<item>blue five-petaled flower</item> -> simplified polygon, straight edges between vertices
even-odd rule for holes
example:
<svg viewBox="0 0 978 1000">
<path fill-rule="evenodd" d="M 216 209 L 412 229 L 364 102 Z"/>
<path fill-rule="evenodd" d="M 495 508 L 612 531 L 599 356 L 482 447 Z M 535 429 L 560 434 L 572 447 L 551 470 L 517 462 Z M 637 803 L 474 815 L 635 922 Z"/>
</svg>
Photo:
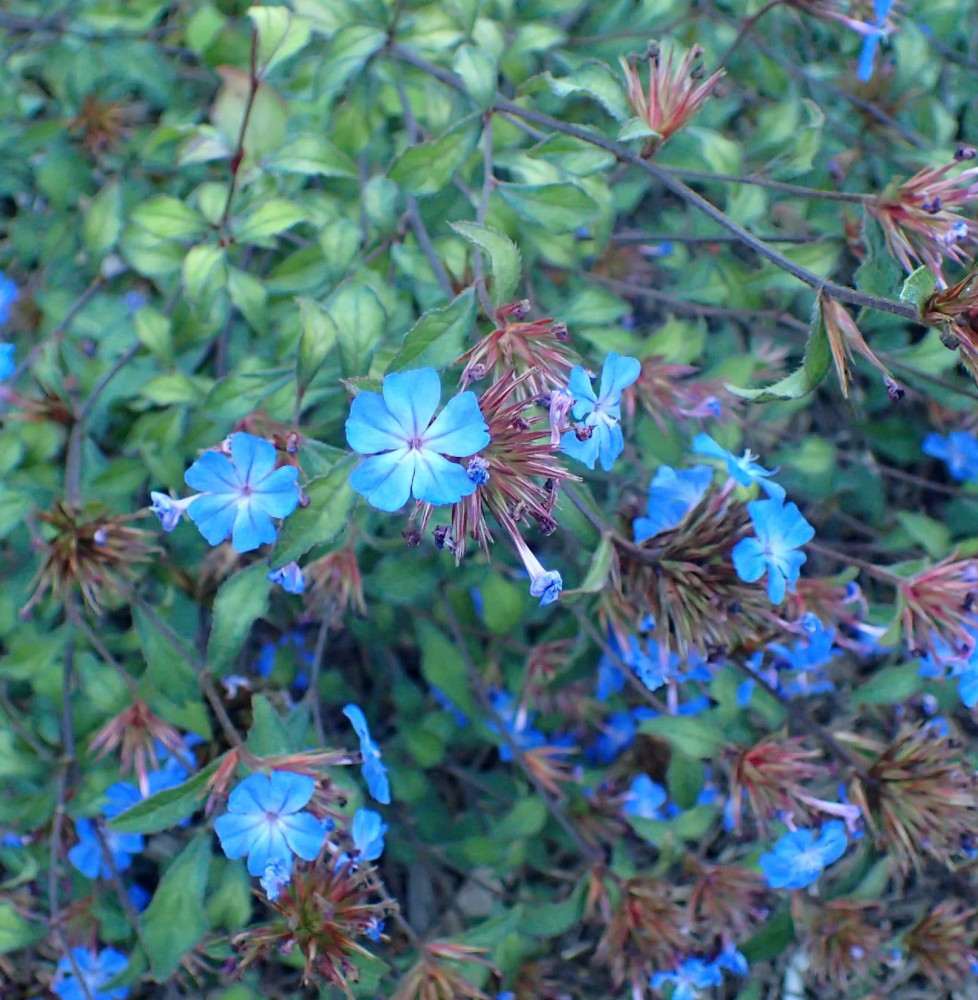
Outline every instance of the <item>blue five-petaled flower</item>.
<svg viewBox="0 0 978 1000">
<path fill-rule="evenodd" d="M 232 859 L 248 856 L 247 867 L 251 875 L 260 877 L 270 899 L 277 898 L 279 889 L 290 880 L 293 855 L 310 862 L 318 856 L 327 828 L 323 822 L 304 809 L 314 795 L 315 783 L 311 776 L 285 771 L 272 771 L 269 776 L 257 772 L 244 779 L 231 793 L 228 800 L 228 811 L 216 819 L 215 828 L 225 855 Z"/>
<path fill-rule="evenodd" d="M 62 1000 L 122 1000 L 129 995 L 129 987 L 123 986 L 107 990 L 101 988 L 125 969 L 128 964 L 126 956 L 112 948 L 105 948 L 96 956 L 85 947 L 76 947 L 71 950 L 71 958 L 65 956 L 58 962 L 57 973 L 51 989 Z"/>
<path fill-rule="evenodd" d="M 885 24 L 894 0 L 874 0 L 874 11 L 876 20 L 874 25 L 866 27 L 859 59 L 857 74 L 860 81 L 867 82 L 872 78 L 875 56 L 880 40 L 886 35 L 886 28 Z"/>
<path fill-rule="evenodd" d="M 575 419 L 582 422 L 582 433 L 588 435 L 582 439 L 575 430 L 566 431 L 561 438 L 561 447 L 564 452 L 592 469 L 599 460 L 603 471 L 609 471 L 624 447 L 623 437 L 619 422 L 622 391 L 636 381 L 641 371 L 641 364 L 636 358 L 622 357 L 612 351 L 607 356 L 602 368 L 599 390 L 597 396 L 585 370 L 580 366 L 573 366 L 568 381 L 568 389 L 575 398 L 572 413 Z"/>
<path fill-rule="evenodd" d="M 361 770 L 369 791 L 373 798 L 385 805 L 390 803 L 390 787 L 386 769 L 381 760 L 381 754 L 378 746 L 371 738 L 367 722 L 363 712 L 357 705 L 351 703 L 344 707 L 343 713 L 351 723 L 359 739 L 362 758 Z"/>
<path fill-rule="evenodd" d="M 468 474 L 466 466 L 449 459 L 470 457 L 488 445 L 491 438 L 474 392 L 464 391 L 450 399 L 437 417 L 433 417 L 441 398 L 441 384 L 437 373 L 432 367 L 390 374 L 383 379 L 382 394 L 366 391 L 355 396 L 346 425 L 347 440 L 353 450 L 368 457 L 351 473 L 350 484 L 374 506 L 387 512 L 399 510 L 411 498 L 437 505 L 452 504 L 476 491 L 479 477 Z"/>
<path fill-rule="evenodd" d="M 754 454 L 748 448 L 740 458 L 720 446 L 713 438 L 704 433 L 700 433 L 693 439 L 692 446 L 694 452 L 716 458 L 726 463 L 728 474 L 734 481 L 745 487 L 757 482 L 771 499 L 784 499 L 785 493 L 783 488 L 769 478 L 778 470 L 768 470 L 759 465 Z"/>
<path fill-rule="evenodd" d="M 696 957 L 683 961 L 675 971 L 655 973 L 651 978 L 650 983 L 653 989 L 660 989 L 667 983 L 671 983 L 675 986 L 671 1000 L 695 1000 L 700 994 L 700 990 L 713 986 L 722 984 L 723 978 L 720 970 L 716 963 L 708 963 Z"/>
<path fill-rule="evenodd" d="M 694 506 L 700 502 L 713 478 L 713 470 L 707 466 L 696 466 L 689 469 L 677 471 L 668 466 L 660 466 L 650 485 L 646 517 L 637 518 L 633 524 L 635 542 L 639 543 L 678 526 Z"/>
<path fill-rule="evenodd" d="M 973 434 L 963 431 L 952 431 L 946 438 L 934 432 L 927 435 L 922 444 L 922 450 L 926 454 L 944 461 L 951 476 L 960 482 L 978 479 L 978 440 Z"/>
<path fill-rule="evenodd" d="M 229 538 L 235 551 L 242 553 L 254 550 L 262 544 L 276 541 L 276 531 L 272 518 L 285 518 L 294 511 L 299 501 L 298 470 L 293 466 L 276 467 L 278 450 L 269 442 L 242 431 L 230 436 L 230 456 L 214 451 L 205 452 L 185 473 L 185 483 L 200 493 L 185 503 L 187 512 L 210 545 L 217 545 Z M 154 507 L 166 529 L 168 520 L 157 508 L 161 494 L 154 494 Z"/>
<path fill-rule="evenodd" d="M 772 852 L 762 854 L 759 863 L 770 888 L 801 889 L 815 882 L 825 868 L 840 858 L 846 850 L 847 842 L 844 822 L 834 819 L 823 826 L 817 837 L 813 830 L 801 829 L 787 833 L 778 840 Z"/>
<path fill-rule="evenodd" d="M 121 834 L 107 831 L 102 834 L 101 843 L 93 821 L 86 819 L 78 819 L 74 825 L 80 841 L 69 850 L 69 860 L 76 869 L 90 879 L 101 877 L 107 879 L 112 878 L 115 873 L 123 871 L 130 867 L 133 855 L 142 852 L 144 845 L 143 837 L 138 834 Z M 103 855 L 103 842 L 109 858 Z"/>
<path fill-rule="evenodd" d="M 814 529 L 801 513 L 795 504 L 773 499 L 749 502 L 747 506 L 756 536 L 741 539 L 731 552 L 735 569 L 740 579 L 746 582 L 756 582 L 767 572 L 768 576 L 767 590 L 770 599 L 776 606 L 781 603 L 789 586 L 793 589 L 807 555 L 797 549 L 814 537 Z"/>
</svg>

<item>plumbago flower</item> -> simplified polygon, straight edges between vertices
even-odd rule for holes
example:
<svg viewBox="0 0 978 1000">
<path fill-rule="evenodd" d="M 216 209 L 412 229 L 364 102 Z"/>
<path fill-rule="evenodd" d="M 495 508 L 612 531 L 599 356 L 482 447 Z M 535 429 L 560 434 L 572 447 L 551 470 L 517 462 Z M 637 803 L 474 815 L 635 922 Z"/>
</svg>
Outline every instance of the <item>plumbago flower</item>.
<svg viewBox="0 0 978 1000">
<path fill-rule="evenodd" d="M 633 523 L 635 543 L 639 543 L 678 526 L 693 507 L 701 501 L 713 477 L 713 470 L 706 466 L 697 466 L 690 469 L 677 471 L 667 466 L 661 466 L 650 484 L 646 517 L 637 518 Z"/>
<path fill-rule="evenodd" d="M 270 775 L 255 773 L 243 780 L 231 793 L 228 800 L 228 811 L 216 820 L 215 829 L 225 854 L 230 860 L 247 856 L 249 874 L 260 877 L 270 899 L 276 899 L 281 888 L 290 881 L 293 854 L 308 862 L 316 859 L 323 844 L 326 828 L 322 821 L 303 809 L 309 802 L 315 790 L 315 780 L 307 775 L 283 771 L 272 771 Z"/>
<path fill-rule="evenodd" d="M 383 804 L 390 804 L 390 787 L 386 769 L 381 760 L 381 753 L 376 743 L 372 740 L 364 713 L 357 705 L 351 703 L 344 707 L 343 713 L 351 723 L 359 739 L 362 758 L 361 770 L 371 796 Z"/>
<path fill-rule="evenodd" d="M 383 380 L 382 395 L 372 392 L 361 392 L 354 398 L 346 425 L 347 439 L 352 449 L 367 457 L 351 475 L 350 484 L 376 508 L 390 512 L 400 509 L 411 497 L 436 505 L 452 504 L 474 492 L 478 479 L 470 475 L 465 466 L 448 459 L 471 457 L 490 443 L 490 436 L 474 392 L 461 392 L 449 401 L 437 418 L 433 418 L 441 397 L 441 384 L 437 372 L 430 367 L 416 370 L 389 374 Z"/>
<path fill-rule="evenodd" d="M 159 517 L 164 531 L 173 530 L 185 512 L 195 524 L 207 542 L 215 547 L 229 538 L 235 551 L 243 554 L 276 540 L 276 530 L 272 518 L 285 518 L 294 511 L 299 502 L 298 471 L 293 465 L 276 468 L 278 450 L 270 442 L 240 431 L 230 436 L 226 446 L 230 454 L 219 451 L 207 451 L 186 471 L 185 482 L 199 493 L 181 500 L 175 500 L 163 493 L 153 492 L 151 510 Z"/>
<path fill-rule="evenodd" d="M 963 482 L 978 479 L 978 441 L 974 434 L 963 431 L 952 431 L 946 438 L 934 432 L 927 435 L 922 444 L 922 451 L 929 456 L 939 459 L 946 464 L 948 472 L 956 481 Z"/>
<path fill-rule="evenodd" d="M 560 440 L 562 451 L 593 469 L 595 462 L 599 460 L 603 470 L 608 472 L 625 447 L 619 422 L 622 391 L 636 381 L 641 371 L 641 364 L 636 358 L 622 357 L 612 351 L 606 357 L 602 370 L 599 392 L 596 396 L 590 378 L 579 364 L 572 369 L 568 382 L 568 390 L 576 399 L 571 411 L 575 419 L 583 422 L 578 428 L 564 433 Z"/>
<path fill-rule="evenodd" d="M 739 458 L 720 446 L 714 439 L 704 433 L 700 433 L 693 439 L 693 452 L 716 458 L 724 462 L 727 467 L 728 475 L 739 484 L 746 487 L 758 483 L 768 496 L 774 499 L 782 499 L 786 496 L 784 489 L 770 479 L 778 470 L 767 470 L 758 464 L 757 457 L 748 449 Z"/>
<path fill-rule="evenodd" d="M 64 957 L 59 961 L 52 991 L 62 1000 L 122 1000 L 129 995 L 129 988 L 124 986 L 106 990 L 102 987 L 124 970 L 128 964 L 126 956 L 112 948 L 104 948 L 97 956 L 82 946 L 71 949 L 71 957 Z"/>
<path fill-rule="evenodd" d="M 761 855 L 759 863 L 768 883 L 772 888 L 801 889 L 813 884 L 821 874 L 823 870 L 842 856 L 847 848 L 847 840 L 844 822 L 837 820 L 825 823 L 817 837 L 813 830 L 803 829 L 786 833 L 776 844 L 772 852 Z"/>
<path fill-rule="evenodd" d="M 788 587 L 794 588 L 807 554 L 796 550 L 814 537 L 814 529 L 801 513 L 795 504 L 772 500 L 748 502 L 747 507 L 757 538 L 742 538 L 733 549 L 731 555 L 738 576 L 746 582 L 753 582 L 768 574 L 768 595 L 773 604 L 778 605 L 783 601 Z"/>
<path fill-rule="evenodd" d="M 69 850 L 69 860 L 74 867 L 88 878 L 93 879 L 100 877 L 107 879 L 112 878 L 114 873 L 128 869 L 132 863 L 132 856 L 141 852 L 144 846 L 143 836 L 136 834 L 120 834 L 109 831 L 103 832 L 102 836 L 109 859 L 104 856 L 101 843 L 93 821 L 86 819 L 78 819 L 75 826 L 80 841 Z"/>
</svg>

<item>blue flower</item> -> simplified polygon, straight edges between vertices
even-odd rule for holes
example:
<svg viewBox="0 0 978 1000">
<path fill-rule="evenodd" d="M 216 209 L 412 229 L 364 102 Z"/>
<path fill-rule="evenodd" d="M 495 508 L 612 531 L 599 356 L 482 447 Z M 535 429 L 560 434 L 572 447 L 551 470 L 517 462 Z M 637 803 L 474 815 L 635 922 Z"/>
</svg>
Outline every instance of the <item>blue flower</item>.
<svg viewBox="0 0 978 1000">
<path fill-rule="evenodd" d="M 374 861 L 380 858 L 384 850 L 384 836 L 388 828 L 379 813 L 371 809 L 359 808 L 354 815 L 350 831 L 355 850 L 353 857 L 344 852 L 337 857 L 337 865 L 351 861 L 355 863 L 359 861 Z"/>
<path fill-rule="evenodd" d="M 568 381 L 568 388 L 576 400 L 572 410 L 574 418 L 583 422 L 583 432 L 589 435 L 582 440 L 574 430 L 564 433 L 560 441 L 564 452 L 592 469 L 598 459 L 604 471 L 609 471 L 624 447 L 622 432 L 619 424 L 621 395 L 623 390 L 635 382 L 641 371 L 641 363 L 635 358 L 621 357 L 612 351 L 606 357 L 602 370 L 599 392 L 596 396 L 588 375 L 581 366 L 573 366 Z"/>
<path fill-rule="evenodd" d="M 13 304 L 19 297 L 19 291 L 14 281 L 0 272 L 0 325 L 7 323 L 10 317 L 10 309 Z"/>
<path fill-rule="evenodd" d="M 293 465 L 276 468 L 277 451 L 271 443 L 247 433 L 240 432 L 230 436 L 230 456 L 217 452 L 205 452 L 185 473 L 186 485 L 201 492 L 188 505 L 187 512 L 209 544 L 218 545 L 230 536 L 233 550 L 244 553 L 276 540 L 276 530 L 271 518 L 284 518 L 295 510 L 299 500 L 298 471 Z"/>
<path fill-rule="evenodd" d="M 874 26 L 867 26 L 865 33 L 858 63 L 857 75 L 861 82 L 867 82 L 871 79 L 873 72 L 875 55 L 880 41 L 886 34 L 885 24 L 894 0 L 874 0 L 876 22 Z"/>
<path fill-rule="evenodd" d="M 833 820 L 823 826 L 817 837 L 813 830 L 801 829 L 787 833 L 776 843 L 772 852 L 760 855 L 759 863 L 770 888 L 800 889 L 813 884 L 825 868 L 843 856 L 847 846 L 846 829 L 843 821 Z"/>
<path fill-rule="evenodd" d="M 922 445 L 922 449 L 925 454 L 944 461 L 951 476 L 957 481 L 962 482 L 978 479 L 978 441 L 973 434 L 962 431 L 953 431 L 945 438 L 935 433 L 928 434 Z"/>
<path fill-rule="evenodd" d="M 783 499 L 786 493 L 781 486 L 767 478 L 775 474 L 778 470 L 767 470 L 758 464 L 755 456 L 749 449 L 739 458 L 720 446 L 713 438 L 701 432 L 694 438 L 692 446 L 694 452 L 716 458 L 726 463 L 728 475 L 741 485 L 747 487 L 757 482 L 772 499 Z"/>
<path fill-rule="evenodd" d="M 588 761 L 605 764 L 611 763 L 619 754 L 633 743 L 637 732 L 636 719 L 630 711 L 623 710 L 613 713 L 601 727 L 601 734 L 587 752 Z"/>
<path fill-rule="evenodd" d="M 668 797 L 664 788 L 655 782 L 646 774 L 639 774 L 633 780 L 625 801 L 625 814 L 647 819 L 661 821 L 665 818 L 661 812 L 661 807 L 665 805 Z"/>
<path fill-rule="evenodd" d="M 14 358 L 15 348 L 13 344 L 5 343 L 0 343 L 0 382 L 10 377 L 16 371 L 16 363 Z"/>
<path fill-rule="evenodd" d="M 362 758 L 361 771 L 372 797 L 383 804 L 390 804 L 390 795 L 389 782 L 386 769 L 382 763 L 380 750 L 371 738 L 365 716 L 359 707 L 352 703 L 344 706 L 343 713 L 351 723 L 359 739 Z"/>
<path fill-rule="evenodd" d="M 226 813 L 217 818 L 214 827 L 225 855 L 232 860 L 248 855 L 247 868 L 252 876 L 261 876 L 269 897 L 290 879 L 293 854 L 308 862 L 318 857 L 327 827 L 323 822 L 303 809 L 313 797 L 315 781 L 309 776 L 287 771 L 272 771 L 269 776 L 257 772 L 244 779 L 230 794 Z"/>
<path fill-rule="evenodd" d="M 126 956 L 111 948 L 104 949 L 96 956 L 84 947 L 76 947 L 71 950 L 71 959 L 64 957 L 59 961 L 55 980 L 51 987 L 54 993 L 63 1000 L 123 1000 L 129 993 L 129 987 L 119 987 L 103 991 L 102 986 L 120 974 L 128 964 Z M 74 967 L 78 968 L 79 976 L 74 974 Z"/>
<path fill-rule="evenodd" d="M 723 978 L 719 968 L 713 963 L 707 963 L 698 958 L 690 958 L 685 961 L 673 972 L 654 974 L 649 981 L 653 989 L 660 989 L 667 983 L 673 983 L 675 988 L 672 995 L 672 1000 L 695 1000 L 700 994 L 700 990 L 722 984 Z"/>
<path fill-rule="evenodd" d="M 731 552 L 735 569 L 740 579 L 746 582 L 755 582 L 768 572 L 768 595 L 773 604 L 778 605 L 783 601 L 788 586 L 793 587 L 799 576 L 800 569 L 807 557 L 805 553 L 796 550 L 814 537 L 814 528 L 804 517 L 794 503 L 784 504 L 782 500 L 751 501 L 747 506 L 756 536 L 741 539 Z"/>
<path fill-rule="evenodd" d="M 531 579 L 530 593 L 532 597 L 540 598 L 540 606 L 544 606 L 557 601 L 563 586 L 561 574 L 555 570 L 546 570 L 517 532 L 513 540 L 518 552 Z"/>
<path fill-rule="evenodd" d="M 196 495 L 180 500 L 176 500 L 161 492 L 152 491 L 150 495 L 152 503 L 150 509 L 159 519 L 164 532 L 171 532 L 178 524 L 190 503 L 197 499 Z"/>
<path fill-rule="evenodd" d="M 490 694 L 490 700 L 493 708 L 516 745 L 522 750 L 527 751 L 546 744 L 546 738 L 542 732 L 531 726 L 535 716 L 522 705 L 515 704 L 511 695 L 504 691 L 495 691 Z M 507 763 L 513 759 L 513 750 L 505 741 L 499 748 L 500 759 Z M 494 732 L 499 732 L 494 722 L 488 722 L 488 728 Z"/>
<path fill-rule="evenodd" d="M 713 472 L 708 466 L 698 466 L 677 472 L 669 466 L 661 466 L 650 484 L 647 516 L 638 518 L 634 521 L 633 528 L 636 543 L 640 543 L 663 532 L 677 527 L 691 510 L 699 503 L 712 480 Z"/>
<path fill-rule="evenodd" d="M 71 864 L 88 878 L 94 879 L 100 876 L 107 879 L 112 877 L 114 868 L 117 873 L 129 868 L 132 862 L 132 855 L 140 853 L 144 846 L 143 836 L 136 834 L 120 834 L 109 831 L 103 831 L 103 837 L 112 865 L 105 859 L 93 822 L 87 819 L 78 819 L 74 825 L 80 841 L 70 849 L 68 855 Z"/>
<path fill-rule="evenodd" d="M 373 392 L 361 392 L 354 398 L 346 425 L 347 440 L 354 451 L 368 456 L 351 475 L 350 484 L 374 506 L 385 511 L 397 511 L 413 496 L 418 500 L 437 505 L 452 504 L 473 493 L 479 485 L 463 465 L 450 461 L 449 457 L 468 458 L 489 444 L 490 436 L 475 394 L 468 390 L 451 398 L 437 418 L 433 419 L 441 397 L 441 383 L 434 368 L 423 369 L 389 374 L 383 379 L 382 396 Z"/>
<path fill-rule="evenodd" d="M 713 964 L 719 968 L 732 972 L 737 975 L 743 976 L 747 975 L 749 968 L 748 962 L 746 958 L 734 945 L 731 944 L 726 946 L 722 952 L 718 955 Z"/>
<path fill-rule="evenodd" d="M 292 561 L 283 567 L 270 571 L 267 576 L 272 583 L 280 584 L 287 593 L 294 594 L 303 594 L 305 587 L 304 577 L 301 570 L 296 562 Z"/>
</svg>

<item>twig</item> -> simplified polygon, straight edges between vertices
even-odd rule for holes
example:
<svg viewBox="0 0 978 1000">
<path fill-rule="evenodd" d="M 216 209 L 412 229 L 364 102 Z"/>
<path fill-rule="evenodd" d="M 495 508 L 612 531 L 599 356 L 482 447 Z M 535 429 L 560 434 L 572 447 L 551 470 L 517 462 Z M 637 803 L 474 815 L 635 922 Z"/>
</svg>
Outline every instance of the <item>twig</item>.
<svg viewBox="0 0 978 1000">
<path fill-rule="evenodd" d="M 237 143 L 229 164 L 230 178 L 224 207 L 218 228 L 222 231 L 226 229 L 230 216 L 232 203 L 236 189 L 240 168 L 244 158 L 244 145 L 248 126 L 260 83 L 257 66 L 258 52 L 258 30 L 253 28 L 252 33 L 249 69 L 249 89 Z"/>
<path fill-rule="evenodd" d="M 483 169 L 484 173 L 481 193 L 476 213 L 476 223 L 484 226 L 490 197 L 495 185 L 493 170 L 493 119 L 491 114 L 486 116 L 483 131 Z M 476 290 L 481 304 L 490 319 L 494 317 L 495 311 L 488 294 L 485 281 L 483 252 L 477 248 L 474 255 L 474 273 Z"/>
</svg>

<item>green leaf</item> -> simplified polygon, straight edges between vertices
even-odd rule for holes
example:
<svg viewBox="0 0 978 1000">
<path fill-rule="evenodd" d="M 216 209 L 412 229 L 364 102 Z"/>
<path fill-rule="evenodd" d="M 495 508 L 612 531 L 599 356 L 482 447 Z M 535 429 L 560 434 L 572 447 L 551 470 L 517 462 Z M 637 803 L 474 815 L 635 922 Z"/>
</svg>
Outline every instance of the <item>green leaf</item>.
<svg viewBox="0 0 978 1000">
<path fill-rule="evenodd" d="M 855 704 L 902 704 L 919 692 L 924 686 L 925 680 L 920 673 L 920 661 L 915 659 L 908 662 L 878 670 L 864 683 L 859 686 L 852 692 L 851 699 Z"/>
<path fill-rule="evenodd" d="M 311 24 L 308 19 L 296 17 L 285 7 L 252 6 L 247 12 L 247 16 L 251 19 L 258 34 L 258 65 L 260 69 L 260 76 L 264 77 L 273 67 L 301 50 L 309 40 L 311 32 Z"/>
<path fill-rule="evenodd" d="M 280 147 L 264 158 L 264 166 L 269 170 L 280 173 L 292 173 L 312 176 L 333 177 L 358 179 L 357 165 L 351 157 L 319 135 L 313 134 L 305 134 L 299 136 Z"/>
<path fill-rule="evenodd" d="M 899 297 L 901 301 L 912 303 L 922 315 L 929 298 L 933 295 L 936 285 L 936 277 L 930 268 L 922 266 L 913 271 L 904 282 Z"/>
<path fill-rule="evenodd" d="M 885 241 L 881 226 L 866 212 L 863 221 L 863 239 L 867 249 L 866 258 L 856 271 L 854 277 L 856 287 L 864 293 L 890 298 L 900 283 L 901 269 L 890 253 Z"/>
<path fill-rule="evenodd" d="M 556 903 L 526 903 L 524 914 L 519 927 L 519 932 L 535 937 L 554 937 L 564 933 L 577 923 L 583 912 L 586 893 L 586 883 L 580 882 L 567 899 Z"/>
<path fill-rule="evenodd" d="M 83 240 L 89 251 L 99 259 L 117 242 L 123 226 L 121 187 L 117 178 L 107 183 L 91 202 L 85 214 L 82 230 Z"/>
<path fill-rule="evenodd" d="M 604 533 L 591 559 L 587 573 L 579 589 L 585 593 L 595 593 L 603 591 L 606 586 L 612 563 L 613 548 L 610 534 Z"/>
<path fill-rule="evenodd" d="M 121 834 L 150 834 L 164 831 L 174 827 L 203 805 L 205 786 L 227 755 L 222 755 L 180 785 L 165 789 L 152 795 L 109 820 L 108 827 L 113 832 Z"/>
<path fill-rule="evenodd" d="M 155 357 L 167 364 L 173 361 L 173 346 L 171 322 L 167 316 L 147 306 L 140 309 L 133 315 L 133 323 L 137 338 Z"/>
<path fill-rule="evenodd" d="M 212 625 L 208 641 L 206 663 L 209 670 L 218 675 L 222 675 L 230 670 L 250 633 L 253 623 L 266 612 L 271 584 L 267 577 L 268 569 L 264 562 L 258 562 L 235 574 L 221 586 L 214 601 Z"/>
<path fill-rule="evenodd" d="M 425 197 L 438 193 L 450 183 L 455 174 L 471 156 L 477 145 L 480 132 L 477 118 L 468 118 L 437 139 L 407 148 L 395 161 L 388 176 L 408 194 L 417 197 Z"/>
<path fill-rule="evenodd" d="M 231 266 L 228 270 L 227 288 L 231 301 L 255 331 L 260 334 L 266 333 L 268 329 L 267 306 L 267 293 L 264 283 L 250 273 Z"/>
<path fill-rule="evenodd" d="M 410 368 L 429 366 L 439 369 L 446 367 L 464 351 L 464 344 L 474 325 L 476 313 L 476 301 L 474 289 L 470 288 L 464 291 L 445 307 L 431 310 L 423 314 L 407 334 L 398 353 L 388 367 L 386 372 L 398 372 Z"/>
<path fill-rule="evenodd" d="M 726 389 L 735 395 L 753 402 L 769 402 L 777 400 L 797 399 L 810 393 L 819 385 L 827 373 L 832 362 L 831 350 L 819 303 L 817 302 L 802 364 L 796 371 L 775 383 L 761 389 L 746 389 L 726 384 Z"/>
<path fill-rule="evenodd" d="M 257 757 L 263 757 L 289 753 L 294 749 L 287 729 L 270 701 L 264 695 L 257 695 L 252 698 L 253 721 L 247 739 L 247 749 Z"/>
<path fill-rule="evenodd" d="M 342 88 L 346 82 L 361 70 L 368 59 L 387 43 L 387 35 L 385 31 L 370 25 L 355 23 L 344 27 L 337 32 L 323 54 L 322 62 L 324 70 L 317 75 L 321 101 L 324 93 Z"/>
<path fill-rule="evenodd" d="M 300 396 L 304 393 L 321 367 L 327 355 L 336 343 L 338 334 L 336 325 L 329 313 L 312 299 L 303 297 L 298 300 L 300 309 L 302 331 L 296 361 L 296 380 Z"/>
<path fill-rule="evenodd" d="M 496 95 L 498 70 L 495 62 L 488 53 L 478 46 L 468 44 L 457 47 L 453 61 L 453 69 L 465 84 L 466 89 L 479 108 L 484 111 L 490 107 Z"/>
<path fill-rule="evenodd" d="M 160 239 L 187 240 L 198 238 L 206 231 L 206 223 L 202 216 L 178 199 L 170 196 L 160 195 L 151 198 L 137 206 L 132 212 L 130 218 L 133 223 L 152 235 Z"/>
<path fill-rule="evenodd" d="M 552 234 L 573 232 L 593 219 L 599 213 L 599 206 L 582 188 L 572 183 L 533 185 L 516 184 L 501 182 L 496 189 L 507 204 L 524 219 L 542 227 Z"/>
<path fill-rule="evenodd" d="M 644 119 L 633 117 L 624 123 L 619 131 L 618 140 L 622 142 L 641 139 L 646 140 L 650 138 L 661 138 L 661 134 L 650 127 Z"/>
<path fill-rule="evenodd" d="M 348 525 L 356 495 L 349 483 L 349 476 L 358 459 L 357 455 L 349 455 L 337 463 L 324 476 L 309 483 L 304 491 L 309 500 L 308 506 L 293 513 L 285 522 L 280 534 L 272 562 L 273 567 L 280 567 L 297 559 L 315 545 L 328 545 L 335 541 Z"/>
<path fill-rule="evenodd" d="M 284 199 L 274 198 L 263 202 L 252 212 L 232 223 L 232 230 L 240 244 L 259 243 L 309 218 L 306 211 L 298 206 Z"/>
<path fill-rule="evenodd" d="M 506 842 L 514 839 L 534 836 L 542 830 L 546 821 L 547 811 L 545 803 L 538 797 L 520 799 L 509 812 L 493 822 L 493 835 L 501 842 Z"/>
<path fill-rule="evenodd" d="M 577 65 L 569 76 L 555 79 L 550 73 L 543 74 L 543 79 L 555 95 L 560 97 L 577 96 L 589 97 L 596 101 L 617 121 L 624 121 L 632 115 L 621 79 L 605 64 L 597 60 L 589 60 Z"/>
<path fill-rule="evenodd" d="M 643 721 L 638 728 L 640 732 L 660 737 L 687 756 L 696 759 L 705 759 L 715 756 L 728 742 L 723 732 L 719 730 L 708 712 L 697 716 L 659 716 Z"/>
<path fill-rule="evenodd" d="M 947 525 L 924 514 L 913 511 L 896 511 L 896 519 L 911 537 L 915 541 L 922 546 L 932 559 L 941 559 L 951 551 L 951 532 Z"/>
<path fill-rule="evenodd" d="M 511 299 L 520 279 L 521 271 L 521 258 L 519 249 L 508 236 L 489 227 L 472 222 L 450 222 L 451 228 L 462 237 L 488 254 L 489 268 L 493 278 L 492 295 L 493 304 L 498 307 Z"/>
<path fill-rule="evenodd" d="M 142 920 L 142 941 L 149 959 L 152 978 L 157 982 L 163 982 L 175 972 L 181 960 L 203 937 L 207 930 L 204 902 L 208 871 L 211 858 L 210 846 L 211 838 L 209 833 L 195 838 L 180 852 L 162 877 Z"/>
<path fill-rule="evenodd" d="M 224 287 L 227 280 L 226 252 L 224 248 L 216 245 L 199 245 L 190 249 L 184 259 L 182 272 L 184 286 L 188 299 L 195 304 L 209 298 L 220 288 Z"/>
<path fill-rule="evenodd" d="M 472 697 L 467 680 L 465 666 L 457 648 L 440 630 L 423 618 L 418 618 L 414 623 L 421 651 L 421 670 L 427 683 L 439 689 L 469 718 L 476 718 L 480 714 Z"/>
<path fill-rule="evenodd" d="M 343 372 L 346 376 L 366 375 L 370 360 L 387 327 L 387 313 L 374 289 L 367 284 L 345 284 L 326 302 L 326 307 L 337 327 L 340 355 Z"/>
<path fill-rule="evenodd" d="M 43 924 L 36 921 L 31 921 L 20 914 L 12 902 L 0 901 L 0 954 L 5 954 L 30 947 L 44 936 L 45 928 Z"/>
</svg>

